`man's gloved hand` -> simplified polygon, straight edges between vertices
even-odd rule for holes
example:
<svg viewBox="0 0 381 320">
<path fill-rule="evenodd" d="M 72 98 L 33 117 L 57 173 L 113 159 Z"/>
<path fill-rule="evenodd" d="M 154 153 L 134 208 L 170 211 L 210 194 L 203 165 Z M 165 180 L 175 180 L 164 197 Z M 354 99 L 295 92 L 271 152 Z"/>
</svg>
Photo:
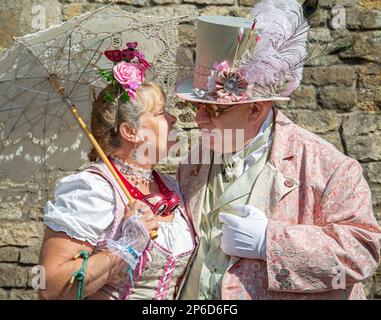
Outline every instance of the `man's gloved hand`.
<svg viewBox="0 0 381 320">
<path fill-rule="evenodd" d="M 243 206 L 235 206 L 236 214 L 237 215 L 228 213 L 221 212 L 219 216 L 220 221 L 223 222 L 221 244 L 221 249 L 228 255 L 251 259 L 259 259 L 266 260 L 266 232 L 268 221 L 268 219 L 262 211 L 250 205 Z"/>
</svg>

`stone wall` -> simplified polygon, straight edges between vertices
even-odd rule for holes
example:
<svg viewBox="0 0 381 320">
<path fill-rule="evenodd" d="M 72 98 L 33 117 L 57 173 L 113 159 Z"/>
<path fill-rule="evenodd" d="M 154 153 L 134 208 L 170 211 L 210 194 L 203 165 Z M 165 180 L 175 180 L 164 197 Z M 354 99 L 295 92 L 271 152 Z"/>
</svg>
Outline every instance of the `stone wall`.
<svg viewBox="0 0 381 320">
<path fill-rule="evenodd" d="M 322 43 L 337 42 L 354 43 L 349 49 L 336 55 L 319 58 L 305 68 L 303 84 L 294 94 L 291 103 L 280 106 L 288 116 L 301 126 L 319 135 L 335 145 L 339 150 L 361 162 L 366 178 L 372 188 L 374 211 L 377 218 L 381 222 L 381 21 L 381 0 L 321 0 L 322 10 L 310 33 L 310 40 Z M 36 299 L 36 293 L 31 287 L 31 267 L 38 264 L 38 253 L 43 232 L 41 221 L 41 208 L 35 208 L 30 212 L 24 212 L 20 206 L 0 203 L 0 299 Z M 0 50 L 9 46 L 13 36 L 19 36 L 56 24 L 103 5 L 107 0 L 20 0 L 16 1 L 0 0 L 0 24 L 2 31 L 0 42 Z M 180 26 L 179 34 L 182 44 L 178 54 L 181 65 L 192 65 L 194 61 L 195 34 L 194 17 L 201 15 L 222 15 L 247 16 L 255 0 L 122 0 L 117 2 L 123 9 L 150 15 L 183 15 L 188 17 Z M 377 274 L 367 281 L 366 285 L 369 298 L 381 298 L 381 268 Z M 0 182 L 0 195 L 6 191 L 8 186 Z M 46 19 L 36 19 L 37 15 L 42 12 L 46 12 Z M 189 123 L 184 126 L 189 130 L 195 129 L 194 123 Z"/>
</svg>

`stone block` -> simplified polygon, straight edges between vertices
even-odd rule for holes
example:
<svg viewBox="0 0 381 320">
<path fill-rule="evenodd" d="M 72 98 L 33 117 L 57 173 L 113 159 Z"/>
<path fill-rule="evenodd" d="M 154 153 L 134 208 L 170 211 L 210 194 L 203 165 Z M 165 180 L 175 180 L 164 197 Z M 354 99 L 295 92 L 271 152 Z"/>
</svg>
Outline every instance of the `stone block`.
<svg viewBox="0 0 381 320">
<path fill-rule="evenodd" d="M 8 291 L 5 290 L 0 288 L 0 300 L 8 300 Z"/>
<path fill-rule="evenodd" d="M 381 10 L 370 9 L 355 7 L 357 8 L 351 8 L 346 11 L 347 17 L 346 16 L 347 27 L 350 29 L 358 30 L 381 29 Z M 381 3 L 379 8 L 381 9 Z"/>
<path fill-rule="evenodd" d="M 187 3 L 201 5 L 234 5 L 234 0 L 183 0 L 184 3 Z"/>
<path fill-rule="evenodd" d="M 379 0 L 358 0 L 358 5 L 368 9 L 380 9 L 380 4 Z"/>
<path fill-rule="evenodd" d="M 29 264 L 33 264 L 35 265 L 39 263 L 39 258 L 40 248 L 38 247 L 31 247 L 23 249 L 22 249 L 20 253 L 20 262 L 22 263 Z"/>
<path fill-rule="evenodd" d="M 196 28 L 194 25 L 184 24 L 183 25 L 179 25 L 178 33 L 179 39 L 181 44 L 187 46 L 195 46 L 196 44 Z"/>
<path fill-rule="evenodd" d="M 329 43 L 333 41 L 333 39 L 330 33 L 330 30 L 326 28 L 311 28 L 308 35 L 308 39 L 310 42 L 325 43 Z"/>
<path fill-rule="evenodd" d="M 377 299 L 381 299 L 381 266 L 380 266 L 377 271 L 375 275 L 375 285 L 374 298 Z"/>
<path fill-rule="evenodd" d="M 0 263 L 0 287 L 26 287 L 28 282 L 28 278 L 29 268 L 23 268 L 18 266 L 14 264 L 10 264 Z"/>
<path fill-rule="evenodd" d="M 358 86 L 361 88 L 368 88 L 373 87 L 380 88 L 381 86 L 381 65 L 377 64 L 365 64 L 367 65 L 363 65 L 359 66 L 358 71 Z"/>
<path fill-rule="evenodd" d="M 17 37 L 42 30 L 54 25 L 60 24 L 62 20 L 61 7 L 62 6 L 58 0 L 19 0 L 17 1 L 1 1 L 0 6 L 0 27 L 2 31 L 2 34 L 0 38 L 0 48 L 6 48 L 13 42 L 13 37 Z"/>
<path fill-rule="evenodd" d="M 17 223 L 9 222 L 5 222 L 0 224 L 0 246 L 10 245 L 21 246 L 29 246 L 36 245 L 43 236 L 43 227 L 42 223 L 34 222 L 25 222 Z"/>
<path fill-rule="evenodd" d="M 330 86 L 321 88 L 318 97 L 318 101 L 322 108 L 329 109 L 336 109 L 344 111 L 350 111 L 356 106 L 357 102 L 357 93 L 356 89 L 352 88 L 340 87 Z"/>
<path fill-rule="evenodd" d="M 334 145 L 338 151 L 344 153 L 341 137 L 338 131 L 328 131 L 330 132 L 322 133 L 318 134 L 319 136 L 328 142 Z"/>
<path fill-rule="evenodd" d="M 355 69 L 349 66 L 343 65 L 336 65 L 338 66 L 322 67 L 317 67 L 305 68 L 304 71 L 303 84 L 311 84 L 319 86 L 332 85 L 339 85 L 350 86 L 354 84 L 355 76 Z"/>
<path fill-rule="evenodd" d="M 364 175 L 366 178 L 368 182 L 373 183 L 381 184 L 381 162 L 369 162 L 371 163 L 366 163 L 362 164 L 364 171 Z"/>
<path fill-rule="evenodd" d="M 351 157 L 356 159 L 360 161 L 381 161 L 381 133 L 377 132 L 372 134 L 366 135 L 361 135 L 345 137 L 344 139 L 348 155 Z"/>
<path fill-rule="evenodd" d="M 291 100 L 289 103 L 289 107 L 290 109 L 297 108 L 301 108 L 314 109 L 317 107 L 316 98 L 316 90 L 314 86 L 300 86 L 299 88 L 292 93 Z"/>
<path fill-rule="evenodd" d="M 153 0 L 153 3 L 158 5 L 171 4 L 180 4 L 182 0 Z"/>
<path fill-rule="evenodd" d="M 240 17 L 251 18 L 250 12 L 250 8 L 248 7 L 225 6 L 217 6 L 209 5 L 211 6 L 207 6 L 204 8 L 200 9 L 200 15 L 203 16 L 219 15 L 226 16 L 235 16 Z"/>
<path fill-rule="evenodd" d="M 29 289 L 31 290 L 19 289 L 12 289 L 10 293 L 9 300 L 37 300 L 38 298 L 38 292 L 37 290 Z"/>
<path fill-rule="evenodd" d="M 103 4 L 105 3 L 84 3 L 80 2 L 82 3 L 76 3 L 64 4 L 62 9 L 63 15 L 63 20 L 66 21 L 83 14 L 100 8 L 105 5 Z"/>
<path fill-rule="evenodd" d="M 142 8 L 134 9 L 133 11 L 140 14 L 148 16 L 165 17 L 177 17 L 179 16 L 184 17 L 184 21 L 187 22 L 194 23 L 197 16 L 199 16 L 199 12 L 196 6 L 188 4 L 178 5 L 158 6 Z"/>
<path fill-rule="evenodd" d="M 365 293 L 368 299 L 372 299 L 374 295 L 375 288 L 375 284 L 374 277 L 371 277 L 364 281 L 364 287 Z"/>
<path fill-rule="evenodd" d="M 17 220 L 22 219 L 23 215 L 23 202 L 13 202 L 1 201 L 0 204 L 0 219 L 15 220 Z"/>
<path fill-rule="evenodd" d="M 379 184 L 370 183 L 369 185 L 371 190 L 372 196 L 372 203 L 374 208 L 376 208 L 375 215 L 376 213 L 378 218 L 379 218 L 380 212 L 381 200 L 381 185 Z M 381 221 L 380 222 L 381 224 Z"/>
<path fill-rule="evenodd" d="M 19 258 L 19 249 L 14 247 L 1 247 L 0 250 L 0 262 L 18 262 Z"/>
<path fill-rule="evenodd" d="M 355 5 L 355 0 L 320 0 L 319 3 L 322 7 L 327 8 L 333 8 L 333 7 L 338 5 L 346 7 L 351 7 Z"/>
<path fill-rule="evenodd" d="M 376 132 L 377 130 L 381 130 L 380 113 L 371 113 L 357 112 L 350 115 L 343 117 L 343 134 L 345 139 L 352 136 L 363 135 Z"/>
<path fill-rule="evenodd" d="M 341 120 L 339 116 L 333 111 L 315 111 L 285 110 L 284 113 L 294 122 L 300 126 L 314 133 L 326 133 L 330 131 L 338 130 L 341 124 Z"/>
<path fill-rule="evenodd" d="M 366 32 L 361 32 L 361 36 L 356 37 L 353 46 L 339 54 L 340 58 L 360 59 L 365 60 L 371 62 L 381 63 L 381 54 L 380 56 L 381 48 L 381 31 L 364 31 Z"/>
</svg>

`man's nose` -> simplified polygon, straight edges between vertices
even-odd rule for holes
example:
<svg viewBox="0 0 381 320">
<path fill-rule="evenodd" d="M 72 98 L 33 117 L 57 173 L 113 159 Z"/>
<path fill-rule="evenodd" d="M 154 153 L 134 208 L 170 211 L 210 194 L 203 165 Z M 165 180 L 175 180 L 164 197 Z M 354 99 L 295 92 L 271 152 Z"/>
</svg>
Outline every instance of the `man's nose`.
<svg viewBox="0 0 381 320">
<path fill-rule="evenodd" d="M 195 121 L 199 124 L 205 123 L 209 123 L 210 121 L 210 119 L 206 111 L 204 106 L 200 106 L 196 113 Z"/>
</svg>

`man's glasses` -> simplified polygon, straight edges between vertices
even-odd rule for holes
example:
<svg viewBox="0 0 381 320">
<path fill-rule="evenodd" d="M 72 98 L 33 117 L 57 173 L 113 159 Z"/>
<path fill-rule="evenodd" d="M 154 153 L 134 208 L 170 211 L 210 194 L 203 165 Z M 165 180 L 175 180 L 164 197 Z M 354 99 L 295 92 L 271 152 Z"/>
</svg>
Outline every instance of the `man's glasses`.
<svg viewBox="0 0 381 320">
<path fill-rule="evenodd" d="M 237 105 L 225 106 L 217 105 L 213 104 L 197 103 L 192 103 L 191 106 L 194 112 L 197 112 L 201 109 L 199 108 L 203 108 L 206 110 L 205 111 L 210 118 L 216 118 L 220 116 L 224 113 L 230 110 L 236 106 Z"/>
</svg>

